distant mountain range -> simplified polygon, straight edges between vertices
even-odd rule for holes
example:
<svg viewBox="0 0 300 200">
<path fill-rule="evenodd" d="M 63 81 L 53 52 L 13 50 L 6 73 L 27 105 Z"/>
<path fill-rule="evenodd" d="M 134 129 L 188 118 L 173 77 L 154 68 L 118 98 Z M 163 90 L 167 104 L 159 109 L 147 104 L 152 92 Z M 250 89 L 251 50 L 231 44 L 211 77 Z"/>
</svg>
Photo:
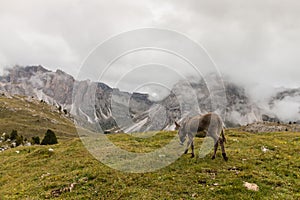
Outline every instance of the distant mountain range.
<svg viewBox="0 0 300 200">
<path fill-rule="evenodd" d="M 118 127 L 126 132 L 147 131 L 166 129 L 172 129 L 174 121 L 179 121 L 187 114 L 182 112 L 183 106 L 195 111 L 195 113 L 204 113 L 213 111 L 211 105 L 211 95 L 203 79 L 192 83 L 181 81 L 174 85 L 169 95 L 163 100 L 156 102 L 150 100 L 148 94 L 133 93 L 123 92 L 116 88 L 112 88 L 104 83 L 94 82 L 87 80 L 82 81 L 76 80 L 70 75 L 60 70 L 54 72 L 46 69 L 41 66 L 30 66 L 24 67 L 16 66 L 7 70 L 0 78 L 0 89 L 3 93 L 16 94 L 34 97 L 53 105 L 59 106 L 70 111 L 74 115 L 76 122 L 83 126 L 88 124 L 98 126 L 105 130 Z M 237 126 L 263 120 L 296 121 L 300 119 L 300 88 L 296 89 L 286 89 L 282 90 L 270 98 L 268 102 L 268 107 L 266 108 L 252 101 L 245 89 L 227 80 L 224 82 L 227 104 L 224 111 L 225 124 L 228 126 Z M 288 119 L 288 114 L 280 116 L 279 110 L 284 108 L 284 104 L 298 106 L 298 111 Z M 180 104 L 184 98 L 184 105 Z M 198 105 L 195 104 L 195 98 L 198 103 Z M 191 92 L 196 95 L 191 95 Z"/>
</svg>

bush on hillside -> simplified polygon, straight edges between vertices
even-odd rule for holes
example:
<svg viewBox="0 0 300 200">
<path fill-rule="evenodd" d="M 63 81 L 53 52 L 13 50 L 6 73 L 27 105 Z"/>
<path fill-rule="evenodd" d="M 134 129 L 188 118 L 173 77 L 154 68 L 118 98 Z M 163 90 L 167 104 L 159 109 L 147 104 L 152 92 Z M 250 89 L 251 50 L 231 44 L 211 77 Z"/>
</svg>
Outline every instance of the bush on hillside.
<svg viewBox="0 0 300 200">
<path fill-rule="evenodd" d="M 56 136 L 54 132 L 52 130 L 48 129 L 47 132 L 46 132 L 44 137 L 41 143 L 41 145 L 47 145 L 56 144 L 58 143 L 57 140 Z"/>
<path fill-rule="evenodd" d="M 65 109 L 63 109 L 64 114 L 67 115 L 68 113 L 69 112 Z"/>
<path fill-rule="evenodd" d="M 17 136 L 16 140 L 15 143 L 16 141 L 16 146 L 18 146 L 22 144 L 23 144 L 23 136 L 21 135 L 22 136 Z"/>
<path fill-rule="evenodd" d="M 10 136 L 7 134 L 4 135 L 4 140 L 7 141 L 5 140 L 10 139 Z"/>
<path fill-rule="evenodd" d="M 10 135 L 10 140 L 16 140 L 18 136 L 17 130 L 12 130 L 11 134 Z"/>
<path fill-rule="evenodd" d="M 40 140 L 39 136 L 34 136 L 36 137 L 32 137 L 32 144 L 38 144 L 39 145 L 40 144 Z"/>
</svg>

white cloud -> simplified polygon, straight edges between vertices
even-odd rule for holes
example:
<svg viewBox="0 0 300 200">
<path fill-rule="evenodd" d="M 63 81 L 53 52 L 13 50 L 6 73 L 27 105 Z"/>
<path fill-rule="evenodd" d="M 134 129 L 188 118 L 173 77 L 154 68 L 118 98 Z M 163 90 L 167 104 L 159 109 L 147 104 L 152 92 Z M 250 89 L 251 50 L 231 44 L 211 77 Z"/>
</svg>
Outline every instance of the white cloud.
<svg viewBox="0 0 300 200">
<path fill-rule="evenodd" d="M 83 60 L 95 46 L 113 35 L 130 30 L 143 27 L 154 27 L 171 29 L 185 34 L 205 47 L 220 69 L 222 73 L 229 75 L 237 82 L 246 86 L 251 89 L 267 85 L 275 86 L 300 87 L 300 58 L 298 54 L 300 46 L 300 14 L 298 9 L 300 2 L 295 0 L 252 1 L 228 0 L 221 1 L 213 0 L 209 1 L 199 0 L 184 1 L 178 0 L 141 0 L 137 1 L 123 0 L 110 1 L 96 0 L 85 1 L 77 0 L 29 0 L 25 1 L 9 0 L 2 0 L 0 4 L 0 68 L 18 64 L 23 65 L 40 64 L 52 69 L 61 68 L 72 75 L 76 75 Z M 118 77 L 112 74 L 108 78 Z M 126 71 L 126 69 L 121 69 L 117 72 Z M 263 91 L 261 88 L 256 91 Z"/>
</svg>

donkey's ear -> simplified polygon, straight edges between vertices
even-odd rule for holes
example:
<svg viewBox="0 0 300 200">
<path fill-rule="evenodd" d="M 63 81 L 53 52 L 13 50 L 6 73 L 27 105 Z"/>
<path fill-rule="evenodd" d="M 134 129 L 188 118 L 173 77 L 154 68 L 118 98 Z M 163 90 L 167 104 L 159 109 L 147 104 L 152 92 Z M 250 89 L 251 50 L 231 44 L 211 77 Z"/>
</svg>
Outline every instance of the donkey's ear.
<svg viewBox="0 0 300 200">
<path fill-rule="evenodd" d="M 177 130 L 181 127 L 180 126 L 175 120 L 175 130 Z"/>
</svg>

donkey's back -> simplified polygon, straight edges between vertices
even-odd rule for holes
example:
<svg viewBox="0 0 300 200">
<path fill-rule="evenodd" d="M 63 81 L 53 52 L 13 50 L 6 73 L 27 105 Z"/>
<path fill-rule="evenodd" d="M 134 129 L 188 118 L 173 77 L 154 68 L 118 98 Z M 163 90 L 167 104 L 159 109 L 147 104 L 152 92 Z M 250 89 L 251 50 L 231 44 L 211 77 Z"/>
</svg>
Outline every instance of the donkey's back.
<svg viewBox="0 0 300 200">
<path fill-rule="evenodd" d="M 186 122 L 185 129 L 187 132 L 196 134 L 198 132 L 203 131 L 207 131 L 207 134 L 215 139 L 214 134 L 216 134 L 218 135 L 218 137 L 221 132 L 223 127 L 223 123 L 221 118 L 217 114 L 213 113 L 207 113 L 209 114 L 202 115 L 198 115 L 188 119 Z"/>
</svg>

